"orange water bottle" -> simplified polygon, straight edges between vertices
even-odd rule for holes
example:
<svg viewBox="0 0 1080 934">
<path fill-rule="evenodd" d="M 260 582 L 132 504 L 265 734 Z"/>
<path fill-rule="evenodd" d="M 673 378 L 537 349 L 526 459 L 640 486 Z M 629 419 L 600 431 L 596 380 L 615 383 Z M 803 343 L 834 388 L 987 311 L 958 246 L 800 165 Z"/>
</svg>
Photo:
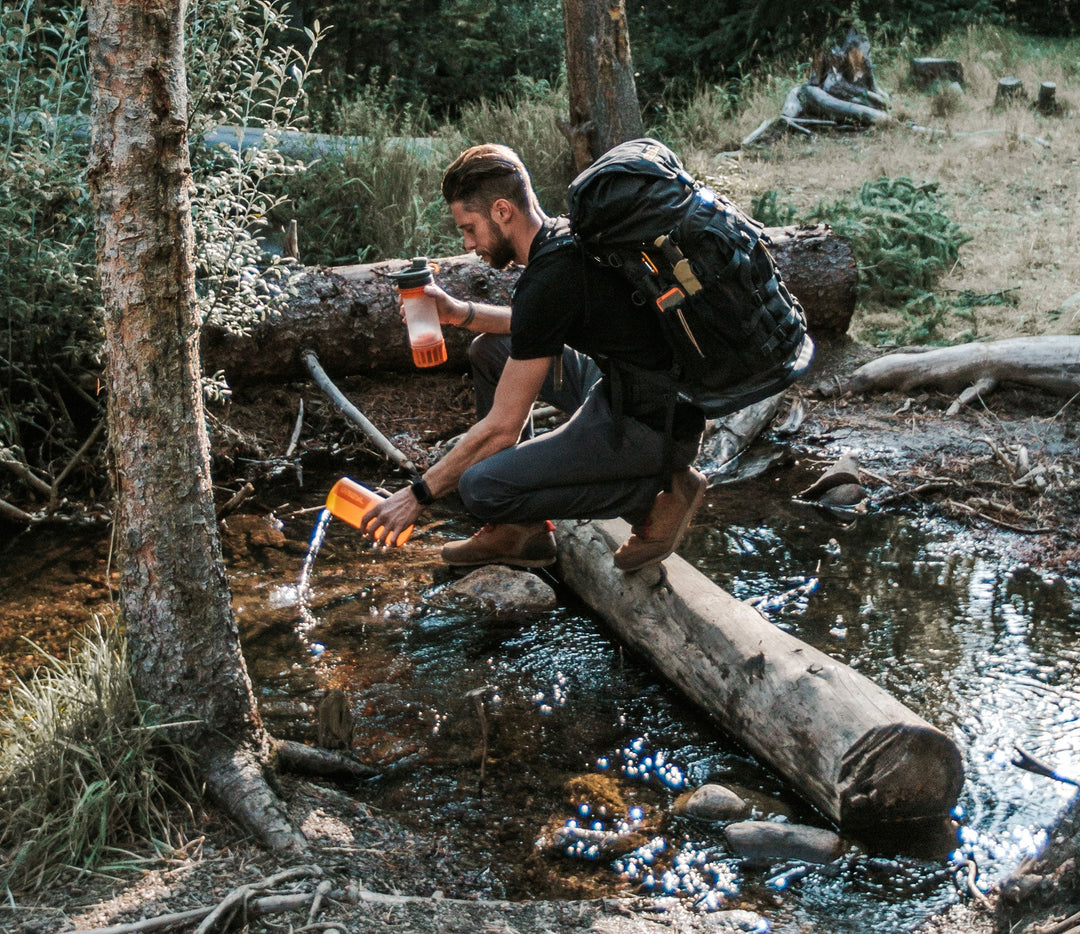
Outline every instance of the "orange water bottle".
<svg viewBox="0 0 1080 934">
<path fill-rule="evenodd" d="M 326 507 L 334 516 L 357 528 L 363 528 L 362 519 L 376 503 L 383 501 L 384 497 L 347 477 L 343 477 L 336 482 L 327 496 Z M 415 527 L 411 525 L 398 534 L 395 541 L 387 540 L 385 544 L 402 545 L 407 541 Z M 379 526 L 375 533 L 378 537 L 383 527 Z"/>
<path fill-rule="evenodd" d="M 413 258 L 410 266 L 399 272 L 390 274 L 390 278 L 394 279 L 401 295 L 410 344 L 415 365 L 419 367 L 428 367 L 440 364 L 447 360 L 446 347 L 440 324 L 435 300 L 424 293 L 424 287 L 434 281 L 434 272 L 438 271 L 436 266 L 431 265 L 425 257 Z"/>
</svg>

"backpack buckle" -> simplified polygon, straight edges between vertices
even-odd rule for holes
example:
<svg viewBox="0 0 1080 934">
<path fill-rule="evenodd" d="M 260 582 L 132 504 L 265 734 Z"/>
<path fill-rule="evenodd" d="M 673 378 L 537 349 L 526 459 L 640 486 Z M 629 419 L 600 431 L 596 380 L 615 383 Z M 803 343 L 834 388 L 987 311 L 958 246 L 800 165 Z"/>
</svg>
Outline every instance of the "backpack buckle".
<svg viewBox="0 0 1080 934">
<path fill-rule="evenodd" d="M 674 286 L 656 298 L 656 305 L 661 313 L 680 308 L 686 297 L 684 292 L 678 286 Z"/>
</svg>

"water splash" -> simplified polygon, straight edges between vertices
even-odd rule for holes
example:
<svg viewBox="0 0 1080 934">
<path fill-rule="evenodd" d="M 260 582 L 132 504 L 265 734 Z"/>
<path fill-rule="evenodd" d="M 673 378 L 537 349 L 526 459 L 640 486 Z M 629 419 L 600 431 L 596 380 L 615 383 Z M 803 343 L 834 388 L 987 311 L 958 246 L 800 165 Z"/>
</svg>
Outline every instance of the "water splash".
<svg viewBox="0 0 1080 934">
<path fill-rule="evenodd" d="M 301 569 L 297 585 L 297 599 L 298 613 L 301 621 L 307 628 L 315 625 L 317 621 L 309 606 L 310 584 L 314 563 L 325 537 L 328 526 L 332 517 L 330 510 L 323 508 L 318 516 Z"/>
</svg>

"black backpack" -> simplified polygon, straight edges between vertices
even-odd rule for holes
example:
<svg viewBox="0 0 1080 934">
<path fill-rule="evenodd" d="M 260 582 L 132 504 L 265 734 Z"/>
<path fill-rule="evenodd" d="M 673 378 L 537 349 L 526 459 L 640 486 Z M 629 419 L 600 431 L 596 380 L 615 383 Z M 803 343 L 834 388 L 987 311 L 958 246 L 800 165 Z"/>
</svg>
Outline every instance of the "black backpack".
<svg viewBox="0 0 1080 934">
<path fill-rule="evenodd" d="M 781 391 L 808 370 L 814 351 L 801 306 L 786 288 L 770 254 L 763 226 L 742 213 L 736 205 L 694 180 L 671 150 L 654 139 L 640 139 L 618 144 L 580 174 L 568 189 L 569 218 L 574 240 L 599 264 L 618 268 L 634 286 L 636 301 L 650 304 L 656 310 L 673 353 L 674 365 L 670 372 L 654 373 L 633 365 L 632 361 L 610 361 L 614 369 L 655 387 L 656 394 L 695 404 L 710 418 L 728 414 Z"/>
</svg>

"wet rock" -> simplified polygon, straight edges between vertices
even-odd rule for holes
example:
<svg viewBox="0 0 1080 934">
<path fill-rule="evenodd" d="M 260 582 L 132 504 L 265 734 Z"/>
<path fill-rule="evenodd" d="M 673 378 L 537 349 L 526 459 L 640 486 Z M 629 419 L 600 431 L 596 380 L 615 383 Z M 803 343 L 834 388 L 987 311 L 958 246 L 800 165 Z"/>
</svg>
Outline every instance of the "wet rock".
<svg viewBox="0 0 1080 934">
<path fill-rule="evenodd" d="M 766 934 L 770 929 L 770 924 L 766 918 L 754 912 L 741 909 L 733 909 L 712 912 L 702 916 L 711 930 L 725 934 Z"/>
<path fill-rule="evenodd" d="M 341 689 L 331 689 L 320 702 L 317 711 L 318 733 L 318 745 L 328 749 L 351 749 L 354 733 L 354 719 L 351 712 L 347 695 Z"/>
<path fill-rule="evenodd" d="M 843 851 L 843 843 L 840 837 L 830 830 L 802 825 L 786 824 L 762 821 L 744 821 L 726 826 L 724 833 L 729 845 L 736 855 L 745 860 L 752 861 L 800 860 L 815 863 L 827 863 L 839 857 Z"/>
<path fill-rule="evenodd" d="M 847 451 L 809 487 L 798 494 L 798 498 L 807 502 L 817 502 L 827 506 L 835 506 L 848 507 L 856 505 L 865 497 L 865 492 L 861 484 L 857 456 Z"/>
<path fill-rule="evenodd" d="M 557 606 L 557 599 L 553 589 L 533 573 L 498 565 L 492 565 L 477 569 L 447 587 L 448 592 L 474 600 L 486 609 L 500 613 L 515 612 L 531 612 L 553 609 Z"/>
<path fill-rule="evenodd" d="M 733 791 L 721 785 L 715 784 L 706 784 L 692 791 L 679 796 L 675 802 L 674 807 L 677 814 L 712 821 L 730 820 L 747 816 L 750 810 L 746 801 Z"/>
<path fill-rule="evenodd" d="M 287 544 L 281 521 L 266 515 L 244 515 L 232 515 L 221 523 L 227 544 L 240 549 L 245 547 L 280 548 Z"/>
</svg>

